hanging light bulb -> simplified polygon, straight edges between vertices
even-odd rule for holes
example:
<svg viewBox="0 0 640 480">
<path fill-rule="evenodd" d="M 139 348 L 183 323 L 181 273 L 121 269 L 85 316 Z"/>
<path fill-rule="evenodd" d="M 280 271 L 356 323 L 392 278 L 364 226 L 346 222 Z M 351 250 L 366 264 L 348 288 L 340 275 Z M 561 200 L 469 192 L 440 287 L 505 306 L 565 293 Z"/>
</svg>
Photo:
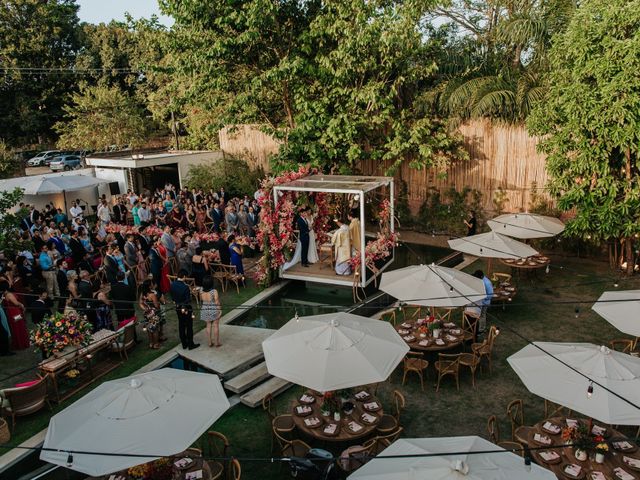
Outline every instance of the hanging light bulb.
<svg viewBox="0 0 640 480">
<path fill-rule="evenodd" d="M 587 390 L 587 397 L 590 398 L 592 397 L 594 388 L 593 387 L 593 383 L 591 382 L 588 387 Z"/>
<path fill-rule="evenodd" d="M 71 468 L 73 464 L 73 456 L 71 452 L 69 452 L 68 455 L 67 459 L 66 464 L 67 467 Z"/>
<path fill-rule="evenodd" d="M 579 316 L 580 311 L 579 307 L 575 307 L 574 314 L 575 312 L 575 318 L 578 318 Z"/>
<path fill-rule="evenodd" d="M 355 202 L 356 201 L 359 201 L 360 197 L 359 193 L 358 195 L 357 193 L 354 197 Z"/>
<path fill-rule="evenodd" d="M 531 458 L 527 456 L 525 456 L 524 461 L 525 469 L 527 472 L 531 471 Z"/>
<path fill-rule="evenodd" d="M 615 282 L 614 280 L 614 285 L 613 283 L 614 288 L 618 288 L 619 286 L 617 279 Z"/>
<path fill-rule="evenodd" d="M 550 270 L 549 264 L 548 266 L 547 264 L 545 271 L 546 274 L 549 274 Z"/>
<path fill-rule="evenodd" d="M 495 334 L 497 337 L 500 333 L 500 329 L 499 326 L 496 326 L 495 329 Z"/>
</svg>

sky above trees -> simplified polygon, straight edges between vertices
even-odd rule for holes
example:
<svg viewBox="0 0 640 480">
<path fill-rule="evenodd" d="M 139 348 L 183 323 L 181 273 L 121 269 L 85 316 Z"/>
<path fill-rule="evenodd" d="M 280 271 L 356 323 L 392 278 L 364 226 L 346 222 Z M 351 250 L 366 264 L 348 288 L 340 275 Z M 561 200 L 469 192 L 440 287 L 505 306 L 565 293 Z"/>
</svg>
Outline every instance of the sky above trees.
<svg viewBox="0 0 640 480">
<path fill-rule="evenodd" d="M 154 15 L 158 16 L 160 23 L 170 27 L 173 23 L 173 18 L 161 14 L 157 0 L 110 0 L 107 2 L 100 0 L 77 0 L 80 7 L 78 14 L 80 21 L 91 23 L 108 23 L 112 20 L 125 21 L 125 13 L 129 13 L 135 18 L 148 18 Z"/>
</svg>

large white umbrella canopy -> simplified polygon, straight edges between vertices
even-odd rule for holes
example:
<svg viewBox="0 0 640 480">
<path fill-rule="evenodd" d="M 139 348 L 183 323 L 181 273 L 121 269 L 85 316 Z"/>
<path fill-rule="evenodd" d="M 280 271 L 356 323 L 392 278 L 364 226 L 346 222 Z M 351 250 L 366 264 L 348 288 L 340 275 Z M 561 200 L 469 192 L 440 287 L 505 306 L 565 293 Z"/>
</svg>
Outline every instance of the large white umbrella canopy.
<svg viewBox="0 0 640 480">
<path fill-rule="evenodd" d="M 524 258 L 539 254 L 538 252 L 530 246 L 504 235 L 492 231 L 490 232 L 449 240 L 448 242 L 451 248 L 458 251 L 479 257 L 491 258 L 514 259 Z"/>
<path fill-rule="evenodd" d="M 534 342 L 506 359 L 530 392 L 541 397 L 608 424 L 621 425 L 640 425 L 640 409 L 622 399 L 627 399 L 636 404 L 640 404 L 640 358 L 635 357 L 600 346 L 588 343 L 571 343 Z M 618 395 L 613 394 L 598 385 L 593 385 L 593 393 L 588 396 L 589 378 Z M 552 357 L 561 360 L 564 364 Z"/>
<path fill-rule="evenodd" d="M 372 383 L 385 381 L 409 350 L 408 346 L 391 325 L 387 322 L 342 312 L 340 313 L 294 318 L 262 343 L 268 370 L 270 374 L 317 391 L 329 391 Z"/>
<path fill-rule="evenodd" d="M 76 191 L 91 187 L 95 187 L 101 184 L 108 183 L 108 181 L 89 176 L 88 175 L 66 175 L 46 177 L 39 177 L 28 181 L 21 187 L 26 195 L 37 195 L 54 194 L 66 192 Z"/>
<path fill-rule="evenodd" d="M 159 370 L 103 383 L 91 392 L 51 418 L 43 446 L 61 451 L 41 451 L 40 459 L 67 467 L 68 451 L 75 451 L 153 455 L 148 457 L 132 457 L 73 453 L 72 469 L 93 476 L 100 476 L 184 451 L 204 433 L 230 406 L 217 375 L 163 368 Z"/>
<path fill-rule="evenodd" d="M 465 452 L 494 451 L 503 449 L 477 436 L 398 439 L 380 454 L 348 477 L 349 480 L 493 480 L 552 480 L 557 478 L 552 472 L 534 464 L 525 467 L 523 458 L 511 452 L 502 452 L 482 454 L 460 453 Z M 422 455 L 435 453 L 442 454 L 437 456 L 408 458 L 383 458 L 398 455 Z M 454 455 L 445 455 L 448 453 L 457 453 Z"/>
<path fill-rule="evenodd" d="M 494 218 L 487 222 L 490 228 L 495 232 L 519 239 L 530 239 L 550 237 L 557 235 L 563 231 L 565 227 L 564 223 L 559 219 L 552 217 L 529 213 L 514 213 L 510 214 L 504 214 Z"/>
<path fill-rule="evenodd" d="M 486 296 L 484 284 L 482 280 L 466 273 L 450 268 L 438 266 L 433 265 L 417 265 L 382 273 L 379 289 L 391 295 L 401 301 L 416 305 L 435 307 L 457 307 L 483 300 Z"/>
<path fill-rule="evenodd" d="M 592 307 L 593 310 L 619 330 L 619 331 L 636 337 L 640 337 L 640 290 L 629 290 L 625 291 L 612 291 L 604 292 Z"/>
</svg>

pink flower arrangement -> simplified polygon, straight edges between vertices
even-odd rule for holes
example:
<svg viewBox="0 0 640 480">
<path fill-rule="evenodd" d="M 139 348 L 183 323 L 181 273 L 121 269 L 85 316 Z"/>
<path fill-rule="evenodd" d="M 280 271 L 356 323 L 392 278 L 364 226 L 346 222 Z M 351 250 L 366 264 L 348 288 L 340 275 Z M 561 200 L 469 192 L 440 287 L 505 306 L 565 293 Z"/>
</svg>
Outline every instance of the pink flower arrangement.
<svg viewBox="0 0 640 480">
<path fill-rule="evenodd" d="M 374 267 L 376 261 L 385 259 L 391 256 L 392 252 L 398 241 L 398 234 L 394 232 L 388 234 L 378 233 L 376 239 L 368 242 L 365 247 L 365 264 L 370 268 Z M 354 255 L 350 260 L 351 267 L 355 270 L 360 268 L 361 260 L 361 255 Z"/>
</svg>

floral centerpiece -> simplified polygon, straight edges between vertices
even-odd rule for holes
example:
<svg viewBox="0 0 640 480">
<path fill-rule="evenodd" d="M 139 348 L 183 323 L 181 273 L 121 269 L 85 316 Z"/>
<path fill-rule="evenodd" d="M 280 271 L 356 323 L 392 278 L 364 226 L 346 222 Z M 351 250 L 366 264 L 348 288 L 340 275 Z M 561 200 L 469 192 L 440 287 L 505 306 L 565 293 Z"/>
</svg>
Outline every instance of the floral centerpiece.
<svg viewBox="0 0 640 480">
<path fill-rule="evenodd" d="M 53 316 L 47 317 L 37 325 L 30 335 L 32 343 L 48 357 L 63 350 L 67 347 L 81 347 L 89 345 L 92 339 L 91 331 L 92 327 L 90 323 L 76 312 L 70 312 L 65 315 L 57 312 Z"/>
<path fill-rule="evenodd" d="M 323 415 L 327 416 L 332 414 L 339 413 L 341 409 L 341 402 L 337 395 L 333 391 L 329 391 L 324 393 L 322 397 L 321 411 Z"/>
<path fill-rule="evenodd" d="M 594 438 L 590 433 L 588 427 L 582 424 L 575 426 L 568 426 L 562 429 L 562 438 L 565 442 L 565 444 L 572 446 L 574 449 L 574 453 L 577 460 L 582 461 L 586 460 L 588 457 L 588 450 L 593 449 L 596 442 L 595 442 Z"/>
<path fill-rule="evenodd" d="M 150 462 L 132 467 L 127 470 L 127 474 L 131 477 L 136 479 L 153 480 L 171 480 L 173 477 L 173 469 L 169 459 L 165 458 L 163 458 Z"/>
<path fill-rule="evenodd" d="M 609 447 L 602 436 L 595 436 L 594 439 L 597 442 L 594 448 L 595 452 L 595 461 L 598 463 L 603 463 L 605 454 L 609 452 Z"/>
<path fill-rule="evenodd" d="M 427 326 L 429 330 L 429 331 L 434 338 L 439 338 L 441 330 L 442 330 L 443 326 L 442 322 L 439 320 L 433 320 L 427 322 Z"/>
</svg>

